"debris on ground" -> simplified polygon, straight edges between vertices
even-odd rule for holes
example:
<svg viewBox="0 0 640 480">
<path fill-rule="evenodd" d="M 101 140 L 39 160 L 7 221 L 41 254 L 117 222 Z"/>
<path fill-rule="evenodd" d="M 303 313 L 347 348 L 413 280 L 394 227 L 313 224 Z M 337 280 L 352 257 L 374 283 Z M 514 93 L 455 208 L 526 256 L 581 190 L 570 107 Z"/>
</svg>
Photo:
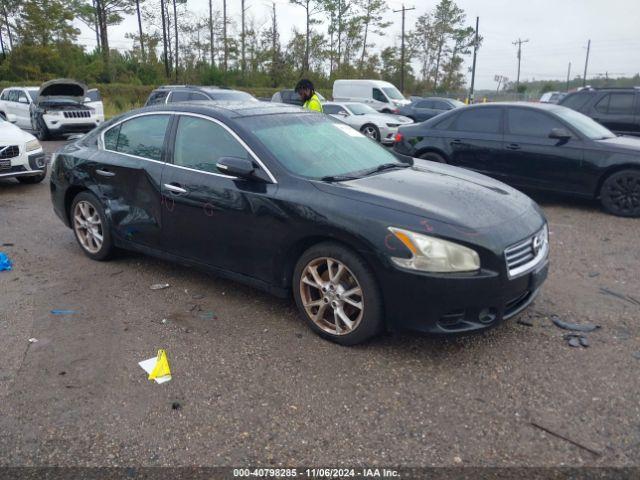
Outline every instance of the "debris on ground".
<svg viewBox="0 0 640 480">
<path fill-rule="evenodd" d="M 590 324 L 580 324 L 569 322 L 563 321 L 557 315 L 552 315 L 551 318 L 552 322 L 558 327 L 562 329 L 576 331 L 587 332 L 591 332 L 600 328 L 600 325 Z"/>
<path fill-rule="evenodd" d="M 192 295 L 192 298 L 195 299 L 204 299 L 205 297 L 205 295 L 196 293 Z"/>
<path fill-rule="evenodd" d="M 30 343 L 35 343 L 39 340 L 36 338 L 32 338 L 34 337 L 28 339 L 29 344 Z"/>
<path fill-rule="evenodd" d="M 171 406 L 172 409 L 175 410 L 180 410 L 182 406 L 181 405 L 179 402 L 173 402 Z"/>
<path fill-rule="evenodd" d="M 600 275 L 600 273 L 598 272 L 589 272 L 588 274 L 589 278 L 594 278 Z"/>
<path fill-rule="evenodd" d="M 527 319 L 522 319 L 522 318 L 517 320 L 517 323 L 522 325 L 531 327 L 535 325 L 532 323 Z"/>
<path fill-rule="evenodd" d="M 11 271 L 13 266 L 11 261 L 9 258 L 4 252 L 0 252 L 0 271 Z"/>
<path fill-rule="evenodd" d="M 14 245 L 14 243 L 10 243 L 6 242 L 1 245 L 4 247 L 13 247 Z"/>
<path fill-rule="evenodd" d="M 165 318 L 163 318 L 161 321 L 162 324 L 165 324 L 169 321 Z"/>
<path fill-rule="evenodd" d="M 155 357 L 139 362 L 139 366 L 149 374 L 148 379 L 157 381 L 155 382 L 159 384 L 172 380 L 169 364 L 165 350 L 159 349 L 156 357 Z"/>
<path fill-rule="evenodd" d="M 543 431 L 546 433 L 563 440 L 596 456 L 601 456 L 601 453 L 592 448 L 591 448 L 560 434 L 553 431 L 548 428 L 541 425 L 535 422 L 529 421 L 530 425 Z"/>
<path fill-rule="evenodd" d="M 587 337 L 581 334 L 571 333 L 563 335 L 563 339 L 567 340 L 569 346 L 576 348 L 581 347 L 588 348 L 590 344 Z"/>
<path fill-rule="evenodd" d="M 165 289 L 170 287 L 170 284 L 166 283 L 157 283 L 159 284 L 154 284 L 150 286 L 150 289 L 153 290 L 158 290 Z"/>
<path fill-rule="evenodd" d="M 77 311 L 73 310 L 56 309 L 49 311 L 54 315 L 73 315 L 77 313 Z"/>
<path fill-rule="evenodd" d="M 600 288 L 600 293 L 606 295 L 612 296 L 637 306 L 640 306 L 640 300 L 635 298 L 630 295 L 627 295 L 617 292 L 611 290 L 603 287 Z"/>
<path fill-rule="evenodd" d="M 205 311 L 207 312 L 201 312 L 199 315 L 200 318 L 204 320 L 213 320 L 217 319 L 217 317 L 214 313 L 210 311 Z"/>
</svg>

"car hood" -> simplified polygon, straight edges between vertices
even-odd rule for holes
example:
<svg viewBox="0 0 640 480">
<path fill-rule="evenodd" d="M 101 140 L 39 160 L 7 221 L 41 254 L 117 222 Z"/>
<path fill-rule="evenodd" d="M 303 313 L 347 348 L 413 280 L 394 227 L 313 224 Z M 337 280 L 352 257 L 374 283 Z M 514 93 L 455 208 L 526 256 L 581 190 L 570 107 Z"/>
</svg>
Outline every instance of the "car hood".
<svg viewBox="0 0 640 480">
<path fill-rule="evenodd" d="M 22 144 L 35 139 L 36 138 L 32 135 L 7 121 L 0 121 L 0 146 Z"/>
<path fill-rule="evenodd" d="M 626 136 L 618 136 L 613 138 L 601 140 L 597 140 L 597 143 L 602 146 L 606 146 L 608 148 L 618 149 L 640 154 L 640 137 Z"/>
<path fill-rule="evenodd" d="M 319 184 L 318 187 L 333 194 L 382 206 L 462 228 L 482 231 L 513 220 L 536 208 L 535 204 L 529 197 L 502 183 L 485 176 L 459 168 L 416 159 L 413 167 L 399 170 L 393 170 L 351 181 L 331 184 Z"/>
<path fill-rule="evenodd" d="M 36 103 L 40 104 L 52 99 L 61 98 L 72 100 L 78 103 L 83 103 L 86 96 L 87 87 L 83 83 L 69 79 L 56 79 L 44 83 L 40 88 Z"/>
</svg>

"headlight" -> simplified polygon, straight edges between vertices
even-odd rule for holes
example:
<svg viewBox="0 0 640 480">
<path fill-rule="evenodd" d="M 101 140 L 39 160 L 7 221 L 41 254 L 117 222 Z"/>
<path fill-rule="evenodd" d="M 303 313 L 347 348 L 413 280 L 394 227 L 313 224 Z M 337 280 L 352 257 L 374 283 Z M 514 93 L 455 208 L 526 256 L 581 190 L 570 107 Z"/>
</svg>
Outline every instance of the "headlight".
<svg viewBox="0 0 640 480">
<path fill-rule="evenodd" d="M 480 262 L 479 255 L 474 250 L 455 243 L 429 236 L 389 226 L 390 231 L 407 247 L 412 254 L 411 258 L 392 257 L 393 262 L 402 267 L 427 272 L 472 272 L 480 269 Z"/>
<path fill-rule="evenodd" d="M 28 152 L 36 150 L 41 148 L 41 145 L 37 139 L 29 140 L 26 144 L 26 151 Z"/>
</svg>

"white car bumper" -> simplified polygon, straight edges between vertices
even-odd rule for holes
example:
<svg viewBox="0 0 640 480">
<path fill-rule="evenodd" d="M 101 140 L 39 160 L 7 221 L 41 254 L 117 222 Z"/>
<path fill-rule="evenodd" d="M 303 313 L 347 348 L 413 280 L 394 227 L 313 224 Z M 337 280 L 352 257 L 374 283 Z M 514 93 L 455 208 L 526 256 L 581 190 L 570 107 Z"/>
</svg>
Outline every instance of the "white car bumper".
<svg viewBox="0 0 640 480">
<path fill-rule="evenodd" d="M 98 126 L 102 122 L 94 115 L 87 117 L 66 117 L 63 112 L 57 112 L 54 114 L 44 114 L 42 117 L 49 131 L 53 133 L 85 133 Z M 76 112 L 68 112 L 72 114 Z"/>
<path fill-rule="evenodd" d="M 1 158 L 11 154 L 6 151 L 5 156 L 0 150 L 0 178 L 40 175 L 46 172 L 46 158 L 42 147 L 32 151 L 26 152 L 26 146 L 23 144 L 19 146 L 19 155 L 8 158 Z"/>
</svg>

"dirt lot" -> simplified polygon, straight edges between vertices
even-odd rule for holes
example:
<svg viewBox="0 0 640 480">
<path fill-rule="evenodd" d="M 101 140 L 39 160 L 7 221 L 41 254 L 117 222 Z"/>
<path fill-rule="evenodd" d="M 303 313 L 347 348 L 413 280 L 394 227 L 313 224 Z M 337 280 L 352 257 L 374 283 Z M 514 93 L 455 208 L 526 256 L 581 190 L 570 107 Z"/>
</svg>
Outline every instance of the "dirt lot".
<svg viewBox="0 0 640 480">
<path fill-rule="evenodd" d="M 69 231 L 52 212 L 47 181 L 33 187 L 6 180 L 0 181 L 0 248 L 14 260 L 14 271 L 0 273 L 0 465 L 274 465 L 480 465 L 484 466 L 637 465 L 640 450 L 640 220 L 615 218 L 602 213 L 596 204 L 537 196 L 550 221 L 552 245 L 550 277 L 537 301 L 526 313 L 485 334 L 449 340 L 402 335 L 382 337 L 362 347 L 343 348 L 317 338 L 298 319 L 292 303 L 186 268 L 136 254 L 123 254 L 108 263 L 93 262 L 83 255 Z M 589 348 L 570 348 L 550 319 L 552 313 L 567 321 L 596 323 L 603 328 L 588 334 Z M 148 381 L 137 362 L 153 356 L 159 347 L 168 350 L 174 380 L 161 386 Z M 51 309 L 76 309 L 75 315 L 52 315 Z M 172 287 L 152 292 L 149 286 L 163 281 Z M 582 446 L 545 432 L 535 423 Z M 52 141 L 45 146 L 50 152 L 58 146 Z"/>
</svg>

